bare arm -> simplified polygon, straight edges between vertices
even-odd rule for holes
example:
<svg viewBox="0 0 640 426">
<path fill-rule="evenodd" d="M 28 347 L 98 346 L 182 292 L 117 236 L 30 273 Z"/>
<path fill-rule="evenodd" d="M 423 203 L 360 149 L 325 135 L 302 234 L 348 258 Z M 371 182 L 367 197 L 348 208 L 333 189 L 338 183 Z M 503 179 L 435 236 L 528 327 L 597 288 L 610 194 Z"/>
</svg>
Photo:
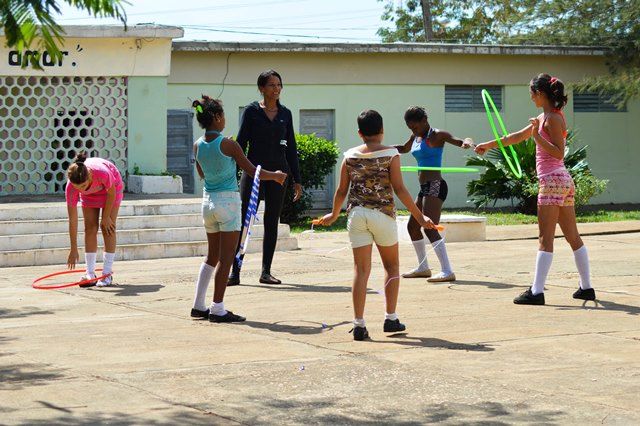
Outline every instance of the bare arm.
<svg viewBox="0 0 640 426">
<path fill-rule="evenodd" d="M 70 240 L 70 253 L 68 257 L 67 265 L 69 269 L 74 269 L 77 262 L 79 258 L 77 242 L 78 221 L 78 217 L 77 206 L 67 205 L 69 222 L 68 225 Z"/>
<path fill-rule="evenodd" d="M 340 176 L 339 183 L 334 196 L 332 212 L 319 220 L 318 224 L 327 226 L 332 224 L 338 218 L 343 204 L 348 194 L 350 179 L 347 171 L 346 160 L 343 160 L 340 171 Z"/>
<path fill-rule="evenodd" d="M 249 175 L 253 177 L 255 174 L 256 166 L 248 160 L 239 144 L 232 139 L 224 138 L 221 143 L 220 148 L 223 154 L 233 158 L 238 166 Z M 261 180 L 270 180 L 279 182 L 282 186 L 287 177 L 286 173 L 279 171 L 274 172 L 262 169 L 261 168 L 260 177 Z"/>
<path fill-rule="evenodd" d="M 537 144 L 545 151 L 556 159 L 562 160 L 564 157 L 565 141 L 564 136 L 563 121 L 561 117 L 556 114 L 550 114 L 546 121 L 545 126 L 547 132 L 551 140 L 549 141 L 542 137 L 538 132 L 539 120 L 536 118 L 529 119 L 532 125 L 532 136 Z"/>
<path fill-rule="evenodd" d="M 390 172 L 390 176 L 391 184 L 395 193 L 402 203 L 404 204 L 421 226 L 428 228 L 434 228 L 435 226 L 431 220 L 420 211 L 414 202 L 409 192 L 404 185 L 400 168 L 400 160 L 399 156 L 395 156 L 391 161 Z"/>
<path fill-rule="evenodd" d="M 195 165 L 196 163 L 196 169 L 199 176 L 202 181 L 204 178 L 204 174 L 200 165 L 197 160 L 197 154 L 198 150 L 197 143 L 194 143 L 193 147 L 194 157 L 196 160 Z"/>
<path fill-rule="evenodd" d="M 408 153 L 411 151 L 411 147 L 413 143 L 414 137 L 413 133 L 406 142 L 402 145 L 394 145 L 393 147 L 397 149 L 400 154 L 403 154 Z"/>
<path fill-rule="evenodd" d="M 505 137 L 500 139 L 504 147 L 511 145 L 519 143 L 525 140 L 531 136 L 532 125 L 530 124 L 519 131 L 510 134 Z M 481 155 L 490 149 L 498 148 L 498 144 L 496 140 L 492 140 L 487 142 L 479 144 L 475 147 L 475 152 Z"/>
<path fill-rule="evenodd" d="M 439 138 L 444 142 L 449 143 L 456 146 L 461 148 L 466 149 L 470 148 L 474 146 L 472 139 L 468 138 L 460 139 L 450 134 L 449 132 L 442 131 L 438 133 Z"/>
</svg>

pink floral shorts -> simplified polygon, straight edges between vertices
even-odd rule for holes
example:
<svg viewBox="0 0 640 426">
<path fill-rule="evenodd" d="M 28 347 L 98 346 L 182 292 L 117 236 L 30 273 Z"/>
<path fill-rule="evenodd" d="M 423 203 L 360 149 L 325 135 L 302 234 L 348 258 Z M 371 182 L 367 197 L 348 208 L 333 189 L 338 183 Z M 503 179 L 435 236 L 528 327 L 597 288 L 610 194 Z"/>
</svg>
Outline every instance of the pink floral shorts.
<svg viewBox="0 0 640 426">
<path fill-rule="evenodd" d="M 539 178 L 539 191 L 537 204 L 564 207 L 574 205 L 575 187 L 573 180 L 567 170 L 561 170 L 549 174 Z"/>
</svg>

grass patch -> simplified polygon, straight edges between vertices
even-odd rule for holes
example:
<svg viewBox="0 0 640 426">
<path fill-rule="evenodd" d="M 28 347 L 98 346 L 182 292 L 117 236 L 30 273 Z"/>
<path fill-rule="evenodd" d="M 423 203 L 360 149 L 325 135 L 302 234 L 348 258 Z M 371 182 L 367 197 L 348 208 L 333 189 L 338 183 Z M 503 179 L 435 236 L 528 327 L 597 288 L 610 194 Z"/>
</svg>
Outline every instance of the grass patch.
<svg viewBox="0 0 640 426">
<path fill-rule="evenodd" d="M 514 213 L 490 211 L 460 210 L 444 210 L 442 214 L 462 214 L 479 216 L 483 216 L 487 218 L 487 225 L 512 225 L 533 224 L 537 224 L 537 217 L 518 213 Z M 640 220 L 640 210 L 619 211 L 611 210 L 599 210 L 595 211 L 577 211 L 577 223 L 598 222 L 611 222 L 633 220 Z M 346 231 L 347 214 L 343 212 L 332 226 L 328 227 L 317 226 L 313 229 L 320 232 L 342 231 Z M 299 222 L 291 225 L 291 232 L 298 233 L 311 229 L 311 217 Z M 398 210 L 398 215 L 409 215 L 408 210 Z"/>
</svg>

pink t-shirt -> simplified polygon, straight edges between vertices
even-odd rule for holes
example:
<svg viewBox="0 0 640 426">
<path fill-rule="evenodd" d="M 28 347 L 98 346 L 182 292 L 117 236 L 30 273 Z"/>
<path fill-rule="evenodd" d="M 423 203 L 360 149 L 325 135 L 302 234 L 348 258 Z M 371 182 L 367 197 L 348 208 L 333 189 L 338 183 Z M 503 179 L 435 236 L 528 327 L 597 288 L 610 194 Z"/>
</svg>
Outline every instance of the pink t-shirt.
<svg viewBox="0 0 640 426">
<path fill-rule="evenodd" d="M 99 198 L 106 197 L 107 190 L 115 185 L 117 192 L 122 192 L 123 188 L 123 184 L 121 176 L 116 166 L 112 163 L 104 159 L 95 157 L 86 159 L 84 165 L 91 171 L 92 177 L 92 183 L 86 191 L 78 191 L 68 180 L 65 193 L 66 197 L 67 205 L 73 206 L 77 206 L 80 197 L 87 198 Z"/>
<path fill-rule="evenodd" d="M 538 144 L 536 144 L 536 171 L 539 178 L 550 174 L 559 170 L 565 169 L 565 167 L 563 159 L 557 159 L 547 152 Z M 551 138 L 544 128 L 547 116 L 543 113 L 538 116 L 540 122 L 538 132 L 541 137 L 551 143 Z M 561 114 L 564 121 L 564 116 L 561 111 L 553 111 Z M 566 139 L 566 130 L 564 136 Z"/>
</svg>

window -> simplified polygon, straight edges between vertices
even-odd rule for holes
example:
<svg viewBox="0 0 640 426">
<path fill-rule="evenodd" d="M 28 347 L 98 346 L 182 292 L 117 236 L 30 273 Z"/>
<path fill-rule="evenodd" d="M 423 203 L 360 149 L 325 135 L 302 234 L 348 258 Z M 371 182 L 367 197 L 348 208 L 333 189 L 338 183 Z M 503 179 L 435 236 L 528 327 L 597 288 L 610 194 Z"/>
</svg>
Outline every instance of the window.
<svg viewBox="0 0 640 426">
<path fill-rule="evenodd" d="M 611 100 L 613 96 L 606 94 L 602 94 L 595 92 L 585 92 L 579 93 L 575 92 L 573 96 L 574 106 L 573 105 L 574 112 L 627 112 L 626 105 L 619 109 L 616 106 Z"/>
<path fill-rule="evenodd" d="M 445 88 L 445 112 L 484 112 L 485 110 L 482 98 L 481 92 L 484 88 L 488 91 L 498 110 L 502 112 L 502 86 L 482 86 L 460 85 L 447 85 Z"/>
</svg>

